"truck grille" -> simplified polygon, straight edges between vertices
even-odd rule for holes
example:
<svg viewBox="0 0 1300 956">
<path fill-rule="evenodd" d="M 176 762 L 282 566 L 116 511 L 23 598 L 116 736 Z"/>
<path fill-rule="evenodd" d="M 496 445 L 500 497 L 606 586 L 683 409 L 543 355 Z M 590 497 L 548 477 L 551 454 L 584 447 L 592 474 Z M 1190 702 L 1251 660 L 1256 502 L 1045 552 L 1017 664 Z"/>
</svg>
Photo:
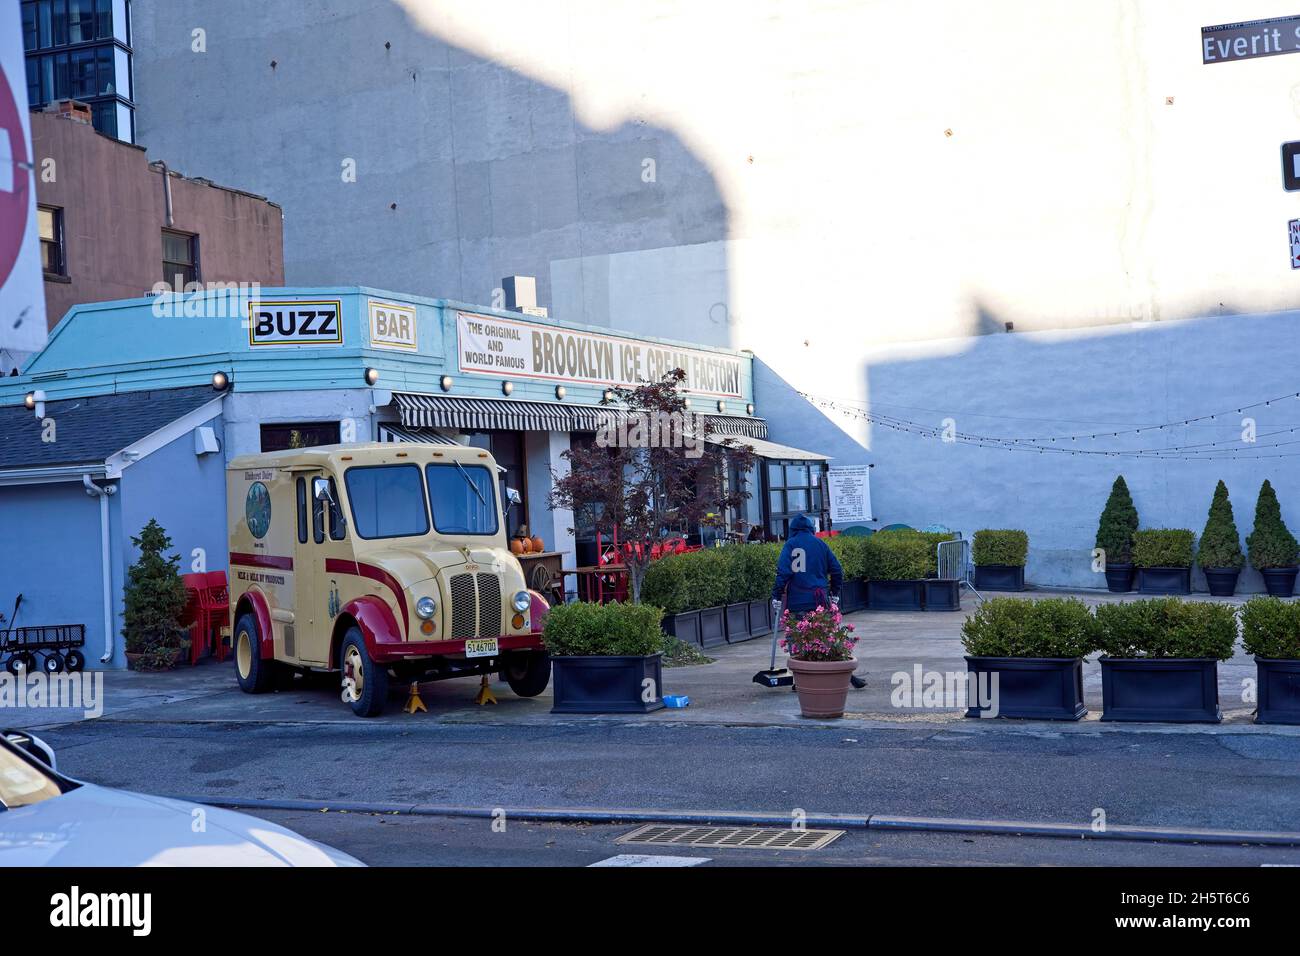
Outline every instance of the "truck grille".
<svg viewBox="0 0 1300 956">
<path fill-rule="evenodd" d="M 501 608 L 500 583 L 495 575 L 487 573 L 471 574 L 465 573 L 452 576 L 449 583 L 451 599 L 451 639 L 463 639 L 481 637 L 496 637 L 500 632 Z"/>
</svg>

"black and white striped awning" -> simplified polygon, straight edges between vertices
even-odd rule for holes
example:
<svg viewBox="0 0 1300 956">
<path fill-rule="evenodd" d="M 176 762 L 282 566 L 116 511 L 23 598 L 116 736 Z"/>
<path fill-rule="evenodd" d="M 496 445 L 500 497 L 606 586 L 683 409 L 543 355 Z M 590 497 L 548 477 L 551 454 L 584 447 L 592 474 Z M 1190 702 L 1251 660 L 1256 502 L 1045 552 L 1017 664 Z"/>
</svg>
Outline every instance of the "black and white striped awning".
<svg viewBox="0 0 1300 956">
<path fill-rule="evenodd" d="M 379 430 L 380 442 L 401 442 L 446 445 L 458 445 L 459 443 L 431 428 L 410 428 L 389 423 L 379 423 Z"/>
<path fill-rule="evenodd" d="M 497 430 L 579 432 L 597 432 L 615 409 L 601 406 L 518 400 L 457 397 L 396 392 L 392 395 L 403 426 L 410 428 L 452 428 L 464 431 Z M 740 435 L 763 439 L 767 433 L 766 421 L 743 416 L 709 415 L 708 420 L 713 433 L 721 435 Z"/>
</svg>

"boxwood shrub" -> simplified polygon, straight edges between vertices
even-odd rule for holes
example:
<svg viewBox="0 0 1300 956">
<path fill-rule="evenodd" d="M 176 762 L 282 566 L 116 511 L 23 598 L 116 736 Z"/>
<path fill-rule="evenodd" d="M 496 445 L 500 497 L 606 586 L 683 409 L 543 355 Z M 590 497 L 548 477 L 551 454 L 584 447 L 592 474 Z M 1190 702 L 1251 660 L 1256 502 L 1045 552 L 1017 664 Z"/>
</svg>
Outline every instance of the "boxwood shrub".
<svg viewBox="0 0 1300 956">
<path fill-rule="evenodd" d="M 1177 568 L 1190 568 L 1193 560 L 1194 532 L 1187 529 L 1143 529 L 1134 533 L 1132 559 L 1135 566 L 1141 568 L 1172 567 Z"/>
<path fill-rule="evenodd" d="M 967 617 L 962 627 L 962 644 L 971 656 L 1030 658 L 1080 658 L 1096 650 L 1100 627 L 1087 605 L 1075 598 L 1052 598 L 1036 600 L 1007 597 L 998 597 L 983 601 L 973 615 Z"/>
<path fill-rule="evenodd" d="M 661 652 L 663 641 L 661 626 L 662 611 L 657 607 L 647 604 L 623 604 L 616 602 L 605 604 L 576 602 L 552 607 L 545 617 L 543 636 L 549 653 L 553 656 L 599 655 L 604 656 L 643 656 Z"/>
<path fill-rule="evenodd" d="M 1252 597 L 1241 607 L 1242 637 L 1246 652 L 1261 658 L 1272 659 L 1300 659 L 1300 603 L 1287 601 L 1271 596 Z"/>
<path fill-rule="evenodd" d="M 651 564 L 642 583 L 642 602 L 660 607 L 667 615 L 767 598 L 774 583 L 780 546 L 773 544 L 738 544 L 663 557 Z"/>
<path fill-rule="evenodd" d="M 1259 570 L 1293 567 L 1297 565 L 1300 548 L 1295 537 L 1282 521 L 1279 502 L 1269 480 L 1262 483 L 1257 501 L 1253 530 L 1247 538 L 1247 547 L 1252 567 Z"/>
<path fill-rule="evenodd" d="M 907 530 L 879 531 L 862 540 L 863 575 L 868 580 L 914 580 L 924 578 L 934 573 L 936 566 L 935 547 L 930 538 L 934 536 Z"/>
<path fill-rule="evenodd" d="M 1002 565 L 1023 567 L 1026 562 L 1028 546 L 1028 534 L 1022 530 L 1002 529 L 982 529 L 975 532 L 972 545 L 972 560 L 975 565 Z"/>
<path fill-rule="evenodd" d="M 1199 601 L 1184 601 L 1170 597 L 1099 605 L 1094 614 L 1100 626 L 1099 648 L 1111 657 L 1130 658 L 1210 658 L 1227 661 L 1232 655 L 1237 634 L 1236 610 L 1231 605 Z"/>
<path fill-rule="evenodd" d="M 870 536 L 853 536 L 840 535 L 827 539 L 827 544 L 842 566 L 845 581 L 862 580 L 865 576 L 865 545 Z"/>
</svg>

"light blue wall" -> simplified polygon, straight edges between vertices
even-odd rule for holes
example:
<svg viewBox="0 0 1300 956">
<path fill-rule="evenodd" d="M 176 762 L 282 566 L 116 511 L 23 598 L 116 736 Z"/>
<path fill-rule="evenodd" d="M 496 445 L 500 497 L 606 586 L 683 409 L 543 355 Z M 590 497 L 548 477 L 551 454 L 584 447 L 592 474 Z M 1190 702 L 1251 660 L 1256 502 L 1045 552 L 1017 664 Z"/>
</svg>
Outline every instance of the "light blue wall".
<svg viewBox="0 0 1300 956">
<path fill-rule="evenodd" d="M 951 416 L 958 432 L 1003 437 L 1053 436 L 1078 454 L 991 449 L 898 432 L 811 406 L 766 370 L 760 372 L 758 402 L 776 441 L 844 454 L 843 423 L 873 468 L 871 489 L 877 526 L 898 521 L 919 527 L 936 521 L 969 534 L 980 527 L 1025 528 L 1031 540 L 1027 579 L 1041 584 L 1098 587 L 1105 584 L 1089 565 L 1098 519 L 1116 473 L 1125 475 L 1144 527 L 1190 528 L 1200 537 L 1217 479 L 1227 482 L 1243 544 L 1252 527 L 1257 491 L 1265 477 L 1276 487 L 1286 523 L 1300 532 L 1300 400 L 1291 397 L 1265 408 L 1235 410 L 1249 403 L 1300 392 L 1300 312 L 1124 325 L 1079 332 L 987 335 L 867 352 L 858 382 L 826 382 L 825 395 L 865 393 L 874 410 L 938 428 Z M 1118 451 L 1208 443 L 1239 450 L 1239 461 L 1162 461 L 1081 454 L 1085 451 Z M 1253 446 L 1242 441 L 1243 417 L 1256 418 L 1258 442 Z M 1114 438 L 1111 431 L 1172 423 L 1178 426 Z M 1238 590 L 1262 590 L 1260 575 L 1247 568 Z M 1214 422 L 1183 426 L 1184 419 L 1227 411 Z M 1102 433 L 1098 440 L 1069 440 L 1069 436 Z M 1196 572 L 1193 586 L 1204 589 L 1203 576 Z M 1248 461 L 1249 455 L 1290 455 Z M 1261 445 L 1288 442 L 1270 451 Z"/>
<path fill-rule="evenodd" d="M 23 603 L 17 617 L 17 625 L 85 624 L 86 632 L 85 654 L 89 666 L 95 666 L 104 650 L 101 562 L 100 508 L 98 500 L 88 495 L 79 483 L 53 483 L 18 487 L 0 487 L 0 526 L 3 530 L 4 546 L 0 548 L 0 611 L 10 618 L 17 593 L 23 593 Z M 110 513 L 115 504 L 110 498 Z"/>
</svg>

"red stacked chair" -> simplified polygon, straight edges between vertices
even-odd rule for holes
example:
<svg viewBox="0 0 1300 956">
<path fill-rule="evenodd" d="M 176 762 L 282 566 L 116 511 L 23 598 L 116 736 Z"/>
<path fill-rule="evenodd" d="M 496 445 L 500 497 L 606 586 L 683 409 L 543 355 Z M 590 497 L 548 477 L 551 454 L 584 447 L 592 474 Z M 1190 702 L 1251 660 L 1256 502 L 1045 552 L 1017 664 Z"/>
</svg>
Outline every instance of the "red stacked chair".
<svg viewBox="0 0 1300 956">
<path fill-rule="evenodd" d="M 222 571 L 183 574 L 182 578 L 189 595 L 183 619 L 188 622 L 191 639 L 191 664 L 197 664 L 204 654 L 210 652 L 220 661 L 225 660 L 226 650 L 220 631 L 227 621 L 229 601 L 226 572 Z"/>
</svg>

